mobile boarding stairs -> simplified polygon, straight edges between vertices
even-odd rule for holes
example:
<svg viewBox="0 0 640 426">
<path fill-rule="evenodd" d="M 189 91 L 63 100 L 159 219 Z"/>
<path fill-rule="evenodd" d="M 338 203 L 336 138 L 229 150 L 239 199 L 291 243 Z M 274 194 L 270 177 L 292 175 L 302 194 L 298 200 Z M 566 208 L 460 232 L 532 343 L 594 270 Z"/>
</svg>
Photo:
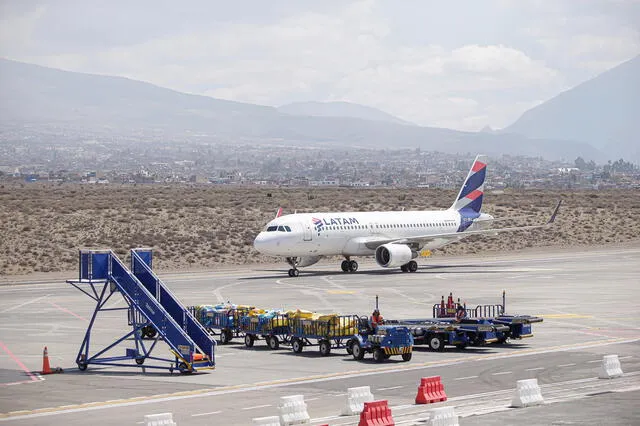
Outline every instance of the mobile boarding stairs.
<svg viewBox="0 0 640 426">
<path fill-rule="evenodd" d="M 95 301 L 96 305 L 76 359 L 79 370 L 85 371 L 90 364 L 129 367 L 167 369 L 171 372 L 178 370 L 183 373 L 190 373 L 205 369 L 215 369 L 214 353 L 216 342 L 202 326 L 157 276 L 152 269 L 152 249 L 132 249 L 130 270 L 111 250 L 79 250 L 79 279 L 66 281 Z M 93 328 L 99 320 L 99 312 L 129 310 L 130 327 L 128 332 L 106 346 L 95 350 L 91 341 Z M 151 356 L 160 341 L 165 342 L 173 355 L 173 359 Z M 120 294 L 124 299 L 128 307 L 106 307 L 107 301 Z M 124 355 L 107 356 L 107 352 L 114 353 L 114 349 L 121 345 L 128 345 Z M 154 340 L 143 342 L 143 337 L 152 326 L 156 331 Z M 147 359 L 162 363 L 162 365 L 147 363 Z"/>
</svg>

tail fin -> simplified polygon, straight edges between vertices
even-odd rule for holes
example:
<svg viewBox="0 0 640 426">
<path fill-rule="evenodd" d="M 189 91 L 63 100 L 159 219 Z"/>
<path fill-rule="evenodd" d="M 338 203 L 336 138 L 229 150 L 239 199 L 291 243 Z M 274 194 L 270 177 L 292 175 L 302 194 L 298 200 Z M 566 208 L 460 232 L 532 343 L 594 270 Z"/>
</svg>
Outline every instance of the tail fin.
<svg viewBox="0 0 640 426">
<path fill-rule="evenodd" d="M 487 156 L 483 155 L 477 155 L 464 183 L 459 192 L 455 202 L 453 204 L 450 209 L 458 211 L 463 209 L 472 211 L 478 213 L 480 213 L 482 205 L 487 164 Z"/>
</svg>

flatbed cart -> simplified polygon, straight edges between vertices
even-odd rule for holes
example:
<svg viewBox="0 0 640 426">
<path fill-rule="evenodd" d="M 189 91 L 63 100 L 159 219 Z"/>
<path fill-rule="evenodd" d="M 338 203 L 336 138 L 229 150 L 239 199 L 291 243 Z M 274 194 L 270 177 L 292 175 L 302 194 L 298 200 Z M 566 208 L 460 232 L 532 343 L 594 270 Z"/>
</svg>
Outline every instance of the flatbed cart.
<svg viewBox="0 0 640 426">
<path fill-rule="evenodd" d="M 536 323 L 543 322 L 543 318 L 534 316 L 524 315 L 501 315 L 492 319 L 495 324 L 499 324 L 510 327 L 508 331 L 499 335 L 498 343 L 504 343 L 511 339 L 520 339 L 533 337 L 532 328 L 531 324 Z"/>
<path fill-rule="evenodd" d="M 253 347 L 255 340 L 261 338 L 265 339 L 268 347 L 273 350 L 278 349 L 281 343 L 289 344 L 290 340 L 290 334 L 289 319 L 286 314 L 277 314 L 272 317 L 264 316 L 255 316 L 245 315 L 240 318 L 239 325 L 239 331 L 244 334 L 245 347 Z"/>
<path fill-rule="evenodd" d="M 407 327 L 414 339 L 414 346 L 427 345 L 431 351 L 443 351 L 446 345 L 455 346 L 460 349 L 470 345 L 472 336 L 466 329 L 461 329 L 458 325 L 441 321 L 436 319 L 412 319 L 408 320 L 387 320 L 385 324 L 395 325 Z"/>
<path fill-rule="evenodd" d="M 220 344 L 228 344 L 234 338 L 242 337 L 245 335 L 240 330 L 240 322 L 242 317 L 248 314 L 252 307 L 232 308 L 224 310 L 215 308 L 211 306 L 190 306 L 189 309 L 194 316 L 207 331 L 210 335 L 219 336 Z"/>
<path fill-rule="evenodd" d="M 356 315 L 338 315 L 332 316 L 328 315 L 316 319 L 306 318 L 289 318 L 289 327 L 291 331 L 290 342 L 294 353 L 302 353 L 304 346 L 318 346 L 321 356 L 328 356 L 332 349 L 339 349 L 347 347 L 347 343 L 357 332 L 357 328 L 359 317 Z"/>
</svg>

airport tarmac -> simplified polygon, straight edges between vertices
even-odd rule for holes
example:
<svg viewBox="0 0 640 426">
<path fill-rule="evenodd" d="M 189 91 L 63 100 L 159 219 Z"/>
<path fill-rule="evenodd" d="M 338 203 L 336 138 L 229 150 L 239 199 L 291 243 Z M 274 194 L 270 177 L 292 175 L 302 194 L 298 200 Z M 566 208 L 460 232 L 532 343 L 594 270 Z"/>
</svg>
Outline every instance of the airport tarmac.
<svg viewBox="0 0 640 426">
<path fill-rule="evenodd" d="M 541 251 L 482 256 L 422 259 L 419 271 L 412 274 L 380 269 L 371 261 L 360 261 L 360 270 L 352 275 L 339 272 L 339 263 L 323 262 L 294 278 L 287 277 L 285 264 L 266 267 L 246 266 L 203 272 L 161 274 L 161 278 L 185 304 L 213 304 L 224 301 L 288 310 L 298 308 L 322 312 L 370 314 L 378 294 L 383 316 L 393 319 L 431 317 L 432 305 L 451 292 L 469 305 L 499 303 L 503 289 L 507 295 L 507 313 L 542 315 L 545 322 L 533 326 L 534 337 L 506 345 L 433 352 L 418 346 L 410 363 L 395 357 L 379 365 L 368 356 L 357 362 L 340 349 L 323 358 L 313 346 L 296 355 L 286 347 L 272 352 L 261 340 L 250 350 L 239 339 L 216 348 L 216 370 L 189 375 L 157 371 L 91 366 L 83 373 L 75 367 L 75 358 L 93 309 L 92 300 L 65 282 L 11 282 L 0 287 L 0 422 L 22 425 L 79 424 L 142 424 L 145 414 L 171 412 L 178 425 L 250 424 L 252 418 L 277 415 L 280 396 L 303 394 L 313 424 L 345 425 L 358 423 L 358 418 L 339 416 L 346 401 L 347 388 L 369 385 L 376 399 L 388 399 L 396 424 L 424 424 L 432 407 L 455 405 L 461 425 L 500 424 L 639 424 L 640 416 L 636 407 L 640 399 L 640 288 L 640 245 L 619 248 Z M 538 378 L 546 405 L 521 409 L 508 408 L 518 379 Z M 105 345 L 127 330 L 126 311 L 111 311 L 102 316 L 91 344 Z M 420 378 L 441 375 L 449 401 L 420 407 L 413 403 Z M 625 376 L 611 381 L 596 378 L 604 354 L 618 354 Z M 42 368 L 42 349 L 47 345 L 51 364 L 64 368 L 65 374 L 42 376 L 32 373 Z M 109 307 L 125 306 L 121 298 L 109 300 Z"/>
</svg>

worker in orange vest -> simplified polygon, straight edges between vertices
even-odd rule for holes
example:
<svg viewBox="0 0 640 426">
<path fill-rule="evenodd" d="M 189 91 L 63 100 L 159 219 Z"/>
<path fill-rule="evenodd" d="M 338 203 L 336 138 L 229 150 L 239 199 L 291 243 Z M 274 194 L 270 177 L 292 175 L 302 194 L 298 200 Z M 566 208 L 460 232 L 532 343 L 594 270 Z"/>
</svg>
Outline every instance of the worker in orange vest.
<svg viewBox="0 0 640 426">
<path fill-rule="evenodd" d="M 378 309 L 375 309 L 372 314 L 370 318 L 370 325 L 373 330 L 376 331 L 378 326 L 379 325 L 383 324 L 384 320 Z"/>
</svg>

